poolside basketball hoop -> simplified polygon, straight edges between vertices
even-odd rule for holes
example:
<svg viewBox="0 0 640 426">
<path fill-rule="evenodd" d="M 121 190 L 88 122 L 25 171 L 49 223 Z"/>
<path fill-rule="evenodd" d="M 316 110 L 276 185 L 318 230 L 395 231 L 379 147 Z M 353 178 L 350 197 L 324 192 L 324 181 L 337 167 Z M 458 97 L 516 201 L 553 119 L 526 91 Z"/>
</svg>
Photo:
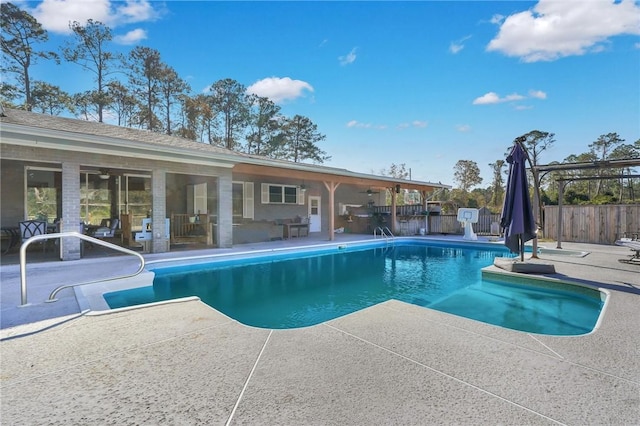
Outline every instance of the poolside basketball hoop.
<svg viewBox="0 0 640 426">
<path fill-rule="evenodd" d="M 461 223 L 464 228 L 464 233 L 463 240 L 470 240 L 474 241 L 477 240 L 477 236 L 473 230 L 472 224 L 478 222 L 479 210 L 474 208 L 458 208 L 457 220 Z"/>
</svg>

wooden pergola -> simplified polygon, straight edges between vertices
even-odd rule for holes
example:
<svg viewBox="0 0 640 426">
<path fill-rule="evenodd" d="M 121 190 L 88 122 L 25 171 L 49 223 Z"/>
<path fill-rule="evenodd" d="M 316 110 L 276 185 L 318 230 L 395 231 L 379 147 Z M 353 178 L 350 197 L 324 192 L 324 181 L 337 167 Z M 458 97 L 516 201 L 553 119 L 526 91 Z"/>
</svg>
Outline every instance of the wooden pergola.
<svg viewBox="0 0 640 426">
<path fill-rule="evenodd" d="M 554 164 L 535 166 L 535 173 L 549 171 L 564 171 L 616 169 L 634 167 L 640 166 L 640 158 L 635 158 L 631 159 L 609 160 L 587 162 Z M 557 238 L 557 248 L 561 249 L 562 229 L 562 211 L 564 187 L 567 182 L 582 180 L 599 180 L 629 178 L 639 178 L 640 175 L 626 175 L 611 175 L 587 177 L 578 177 L 556 178 L 558 185 L 558 215 Z M 534 207 L 538 209 L 539 205 Z"/>
</svg>

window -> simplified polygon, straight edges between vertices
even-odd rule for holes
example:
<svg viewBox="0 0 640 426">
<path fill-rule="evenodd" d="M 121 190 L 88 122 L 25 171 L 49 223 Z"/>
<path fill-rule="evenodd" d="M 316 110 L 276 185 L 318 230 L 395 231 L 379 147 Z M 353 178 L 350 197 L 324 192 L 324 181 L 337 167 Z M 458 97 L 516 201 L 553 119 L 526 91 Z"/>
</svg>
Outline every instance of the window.
<svg viewBox="0 0 640 426">
<path fill-rule="evenodd" d="M 143 219 L 149 217 L 152 209 L 152 201 L 151 180 L 149 176 L 141 175 L 130 175 L 126 174 L 116 179 L 116 184 L 120 189 L 118 210 L 121 212 L 130 213 L 132 221 L 136 230 L 141 224 Z"/>
<path fill-rule="evenodd" d="M 25 170 L 26 176 L 26 189 L 25 210 L 27 219 L 39 219 L 46 220 L 51 224 L 55 218 L 60 218 L 62 213 L 62 199 L 61 170 L 44 168 L 27 167 Z"/>
<path fill-rule="evenodd" d="M 304 199 L 301 194 L 299 189 L 297 186 L 262 183 L 262 195 L 261 200 L 263 204 L 304 204 Z"/>
<path fill-rule="evenodd" d="M 81 206 L 80 216 L 86 224 L 99 225 L 102 219 L 107 219 L 111 218 L 112 189 L 116 178 L 101 179 L 99 175 L 81 171 L 80 176 Z"/>
<path fill-rule="evenodd" d="M 81 205 L 80 218 L 88 224 L 99 225 L 105 219 L 109 219 L 122 213 L 131 213 L 131 223 L 140 225 L 143 218 L 148 218 L 152 208 L 151 178 L 146 175 L 135 175 L 125 174 L 121 176 L 113 174 L 105 179 L 94 172 L 80 171 L 80 177 Z"/>
</svg>

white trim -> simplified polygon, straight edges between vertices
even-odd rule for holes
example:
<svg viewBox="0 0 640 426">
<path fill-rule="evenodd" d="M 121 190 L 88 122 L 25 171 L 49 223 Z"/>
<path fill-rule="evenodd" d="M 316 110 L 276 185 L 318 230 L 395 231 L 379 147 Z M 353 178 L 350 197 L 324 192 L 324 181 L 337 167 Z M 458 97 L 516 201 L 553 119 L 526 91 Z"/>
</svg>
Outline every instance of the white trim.
<svg viewBox="0 0 640 426">
<path fill-rule="evenodd" d="M 26 133 L 16 131 L 17 135 L 11 135 L 9 127 L 13 126 L 9 123 L 2 123 L 2 144 L 51 149 L 56 150 L 108 155 L 115 156 L 138 157 L 153 160 L 193 164 L 225 168 L 231 168 L 241 161 L 228 154 L 191 150 L 187 150 L 182 147 L 173 147 L 159 144 L 143 143 L 125 139 L 116 139 L 104 136 L 84 135 L 86 138 L 79 138 L 76 133 L 49 130 L 48 132 L 37 131 Z"/>
<path fill-rule="evenodd" d="M 320 196 L 309 196 L 308 216 L 309 218 L 309 232 L 320 232 L 322 229 L 322 201 L 321 203 L 322 197 Z M 317 200 L 317 215 L 312 215 L 311 212 L 314 199 Z M 314 221 L 313 216 L 317 216 Z"/>
<path fill-rule="evenodd" d="M 243 218 L 250 219 L 254 219 L 255 202 L 254 199 L 255 198 L 254 183 L 252 182 L 243 182 Z"/>
<path fill-rule="evenodd" d="M 261 183 L 261 204 L 286 205 L 300 205 L 305 203 L 303 197 L 301 202 L 300 192 L 300 188 L 295 185 L 291 185 L 275 183 Z M 270 196 L 269 187 L 281 187 L 282 202 L 274 202 L 270 201 Z M 295 202 L 285 202 L 286 198 L 285 192 L 285 188 L 293 188 L 297 191 L 295 192 L 296 198 Z"/>
</svg>

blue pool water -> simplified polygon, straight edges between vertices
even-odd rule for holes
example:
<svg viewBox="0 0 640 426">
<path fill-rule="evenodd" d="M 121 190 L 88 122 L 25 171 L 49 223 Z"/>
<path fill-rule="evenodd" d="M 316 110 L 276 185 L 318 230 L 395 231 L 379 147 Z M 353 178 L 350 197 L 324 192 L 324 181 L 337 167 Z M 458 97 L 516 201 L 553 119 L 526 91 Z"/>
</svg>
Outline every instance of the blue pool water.
<svg viewBox="0 0 640 426">
<path fill-rule="evenodd" d="M 603 307 L 599 291 L 569 285 L 545 288 L 520 283 L 516 285 L 482 279 L 481 268 L 492 264 L 495 257 L 505 255 L 505 250 L 469 248 L 464 246 L 429 245 L 411 242 L 366 249 L 335 249 L 319 254 L 301 253 L 291 259 L 291 255 L 218 262 L 205 264 L 156 268 L 153 286 L 104 294 L 105 299 L 111 308 L 116 308 L 197 295 L 205 303 L 246 325 L 277 329 L 310 326 L 345 315 L 390 299 L 394 299 L 517 330 L 552 335 L 576 335 L 591 332 Z"/>
</svg>

